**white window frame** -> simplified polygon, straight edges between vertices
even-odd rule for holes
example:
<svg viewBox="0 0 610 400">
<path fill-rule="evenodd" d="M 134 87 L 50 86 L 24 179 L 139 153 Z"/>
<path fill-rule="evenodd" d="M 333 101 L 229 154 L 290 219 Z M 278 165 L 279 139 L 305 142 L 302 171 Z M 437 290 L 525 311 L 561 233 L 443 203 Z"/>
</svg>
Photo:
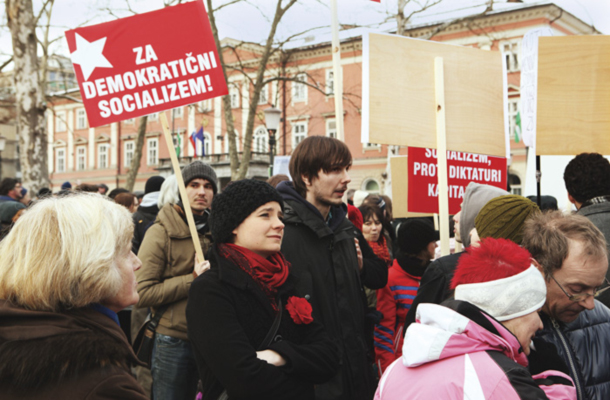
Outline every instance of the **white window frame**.
<svg viewBox="0 0 610 400">
<path fill-rule="evenodd" d="M 210 156 L 211 154 L 211 136 L 208 132 L 203 132 L 204 139 L 203 145 L 205 148 L 204 156 Z M 202 148 L 202 144 L 201 141 L 197 140 L 196 142 L 197 150 L 197 154 L 202 154 L 201 152 Z"/>
<path fill-rule="evenodd" d="M 66 112 L 64 111 L 59 111 L 55 113 L 55 132 L 65 132 L 67 131 L 67 127 Z"/>
<path fill-rule="evenodd" d="M 178 108 L 174 108 L 172 112 L 173 112 L 173 117 L 176 119 L 180 118 L 181 120 L 184 116 L 184 107 L 176 107 Z"/>
<path fill-rule="evenodd" d="M 124 144 L 124 166 L 126 167 L 130 167 L 135 151 L 135 141 L 131 140 L 129 141 L 125 141 Z"/>
<path fill-rule="evenodd" d="M 510 170 L 507 178 L 509 182 L 511 189 L 511 194 L 522 195 L 523 185 L 521 178 L 515 173 L 511 171 Z M 512 176 L 516 177 L 521 182 L 518 184 L 514 184 L 510 182 Z"/>
<path fill-rule="evenodd" d="M 361 190 L 366 191 L 373 194 L 379 194 L 381 191 L 381 186 L 378 180 L 373 178 L 368 178 L 362 183 L 362 187 Z M 370 184 L 373 183 L 377 186 L 377 190 L 372 190 L 368 188 L 369 184 Z"/>
<path fill-rule="evenodd" d="M 326 72 L 326 95 L 330 97 L 330 96 L 334 96 L 334 70 L 332 69 L 327 69 Z"/>
<path fill-rule="evenodd" d="M 126 124 L 132 125 L 135 124 L 135 118 L 129 118 L 131 119 L 127 119 L 123 121 Z"/>
<path fill-rule="evenodd" d="M 64 173 L 66 170 L 66 149 L 67 148 L 64 147 L 60 148 L 56 148 L 55 152 L 56 158 L 55 168 L 55 172 L 60 173 Z"/>
<path fill-rule="evenodd" d="M 158 163 L 158 152 L 159 148 L 158 143 L 158 138 L 150 138 L 148 139 L 147 140 L 147 165 L 151 166 L 152 165 L 157 165 Z"/>
<path fill-rule="evenodd" d="M 308 121 L 296 121 L 292 123 L 292 147 L 293 149 L 303 140 L 308 137 Z"/>
<path fill-rule="evenodd" d="M 500 50 L 503 56 L 503 59 L 506 64 L 507 72 L 516 72 L 520 71 L 520 54 L 521 40 L 515 40 L 505 41 L 500 43 Z"/>
<path fill-rule="evenodd" d="M 107 169 L 109 166 L 109 153 L 110 145 L 106 143 L 103 143 L 98 145 L 98 169 Z"/>
<path fill-rule="evenodd" d="M 87 169 L 87 146 L 82 145 L 76 147 L 76 170 L 78 171 L 82 171 Z"/>
<path fill-rule="evenodd" d="M 82 129 L 86 129 L 87 127 L 87 119 L 86 112 L 84 108 L 78 108 L 76 114 L 76 129 L 80 130 Z"/>
<path fill-rule="evenodd" d="M 158 118 L 158 113 L 153 113 L 148 115 L 148 121 L 158 121 L 159 117 Z"/>
<path fill-rule="evenodd" d="M 269 89 L 268 84 L 265 84 L 261 89 L 261 90 L 258 103 L 260 105 L 268 104 L 269 103 L 269 99 L 268 95 Z"/>
<path fill-rule="evenodd" d="M 263 126 L 259 126 L 254 133 L 252 143 L 252 151 L 260 153 L 267 153 L 269 150 L 268 144 L 269 140 L 268 130 Z"/>
<path fill-rule="evenodd" d="M 326 136 L 329 137 L 334 138 L 338 138 L 338 136 L 336 124 L 336 119 L 334 118 L 330 118 L 326 120 Z"/>
<path fill-rule="evenodd" d="M 298 82 L 307 82 L 307 75 L 304 73 L 300 73 L 295 76 L 295 81 L 292 82 L 292 103 L 301 102 L 307 102 L 308 91 L 307 90 L 307 85 Z"/>
<path fill-rule="evenodd" d="M 208 112 L 212 110 L 212 99 L 208 99 L 200 102 L 199 101 L 198 112 L 203 113 Z"/>
<path fill-rule="evenodd" d="M 520 98 L 509 98 L 507 102 L 508 109 L 507 111 L 508 115 L 509 129 L 509 138 L 514 139 L 516 123 L 516 117 L 519 111 L 520 107 Z"/>
<path fill-rule="evenodd" d="M 236 85 L 231 85 L 229 91 L 231 103 L 231 107 L 232 109 L 236 109 L 240 107 L 240 92 L 239 87 L 235 86 Z"/>
<path fill-rule="evenodd" d="M 380 144 L 370 143 L 364 143 L 363 146 L 363 153 L 364 151 L 368 151 L 375 150 L 380 151 L 381 147 L 381 145 Z"/>
</svg>

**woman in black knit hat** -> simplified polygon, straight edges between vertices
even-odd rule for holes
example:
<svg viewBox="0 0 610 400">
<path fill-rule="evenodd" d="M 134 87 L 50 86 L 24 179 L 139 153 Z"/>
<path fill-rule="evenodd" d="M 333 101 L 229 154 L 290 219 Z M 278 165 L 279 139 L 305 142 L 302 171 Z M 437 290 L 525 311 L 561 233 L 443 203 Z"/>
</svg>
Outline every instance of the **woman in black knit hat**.
<svg viewBox="0 0 610 400">
<path fill-rule="evenodd" d="M 211 269 L 198 277 L 191 285 L 186 313 L 189 338 L 193 346 L 203 388 L 203 399 L 314 399 L 314 384 L 325 382 L 335 375 L 338 365 L 337 349 L 324 332 L 323 326 L 313 319 L 307 293 L 294 293 L 294 278 L 290 273 L 290 265 L 280 252 L 284 230 L 282 198 L 276 190 L 264 181 L 242 180 L 230 184 L 224 191 L 213 198 L 210 227 L 215 244 L 209 254 Z"/>
</svg>

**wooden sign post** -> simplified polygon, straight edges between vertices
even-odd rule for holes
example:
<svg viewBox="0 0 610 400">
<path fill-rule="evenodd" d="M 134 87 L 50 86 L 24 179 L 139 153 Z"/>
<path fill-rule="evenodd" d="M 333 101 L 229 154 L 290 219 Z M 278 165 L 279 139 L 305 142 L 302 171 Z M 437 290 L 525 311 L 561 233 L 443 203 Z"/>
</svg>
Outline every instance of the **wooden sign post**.
<svg viewBox="0 0 610 400">
<path fill-rule="evenodd" d="M 173 139 L 165 111 L 159 113 L 161 125 L 169 152 L 173 169 L 175 174 L 182 203 L 184 207 L 184 211 L 186 216 L 189 229 L 196 253 L 197 262 L 201 262 L 205 260 L 196 227 L 189 199 L 186 190 L 184 181 L 177 156 L 174 146 Z"/>
<path fill-rule="evenodd" d="M 438 194 L 440 225 L 441 255 L 448 255 L 450 251 L 449 246 L 449 222 L 448 189 L 447 166 L 446 125 L 445 127 L 445 97 L 444 78 L 443 57 L 436 57 L 434 61 L 435 81 L 436 117 L 436 133 L 437 155 L 438 187 Z"/>
<path fill-rule="evenodd" d="M 447 161 L 447 150 L 501 157 L 506 157 L 504 113 L 502 58 L 500 53 L 391 35 L 369 33 L 363 36 L 363 81 L 362 142 L 437 149 L 438 198 L 440 219 L 441 255 L 449 254 L 449 221 Z M 405 173 L 408 162 L 399 157 L 390 159 L 394 212 L 395 217 L 415 216 L 408 208 L 408 177 Z"/>
</svg>

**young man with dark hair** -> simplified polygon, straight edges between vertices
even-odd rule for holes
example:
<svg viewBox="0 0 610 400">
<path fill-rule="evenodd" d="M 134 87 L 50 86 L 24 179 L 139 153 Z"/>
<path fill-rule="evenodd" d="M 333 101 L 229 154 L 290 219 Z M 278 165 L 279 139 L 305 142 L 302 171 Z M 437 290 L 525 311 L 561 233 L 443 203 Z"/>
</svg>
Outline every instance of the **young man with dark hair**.
<svg viewBox="0 0 610 400">
<path fill-rule="evenodd" d="M 564 172 L 564 180 L 568 194 L 569 201 L 574 204 L 577 209 L 577 214 L 585 216 L 602 232 L 606 239 L 606 241 L 610 241 L 610 162 L 600 154 L 596 153 L 581 153 L 574 158 L 567 166 Z M 610 306 L 610 299 L 602 300 L 606 306 Z M 610 278 L 610 271 L 605 277 Z"/>
<path fill-rule="evenodd" d="M 383 262 L 377 258 L 361 234 L 346 217 L 347 208 L 342 199 L 350 180 L 348 172 L 352 162 L 351 153 L 344 143 L 333 138 L 314 136 L 305 139 L 293 151 L 289 167 L 293 182 L 281 182 L 277 188 L 285 202 L 285 230 L 282 251 L 299 280 L 298 290 L 303 293 L 312 305 L 314 315 L 321 320 L 334 342 L 339 346 L 342 358 L 340 371 L 330 382 L 316 386 L 316 400 L 371 400 L 376 387 L 371 367 L 372 359 L 368 353 L 364 329 L 364 315 L 367 304 L 362 285 L 375 290 L 386 286 L 388 269 Z"/>
<path fill-rule="evenodd" d="M 540 315 L 544 328 L 538 332 L 534 341 L 536 351 L 530 352 L 530 373 L 535 374 L 550 368 L 566 371 L 574 380 L 579 400 L 610 399 L 610 354 L 606 349 L 610 348 L 610 310 L 597 300 L 596 294 L 604 294 L 608 292 L 598 293 L 604 283 L 608 264 L 606 242 L 601 232 L 587 219 L 579 215 L 564 215 L 559 211 L 534 214 L 524 225 L 522 247 L 530 252 L 534 264 L 543 274 L 547 288 L 546 301 L 541 310 Z M 556 360 L 558 354 L 565 366 L 560 369 L 561 363 Z M 556 352 L 550 344 L 556 346 Z"/>
</svg>

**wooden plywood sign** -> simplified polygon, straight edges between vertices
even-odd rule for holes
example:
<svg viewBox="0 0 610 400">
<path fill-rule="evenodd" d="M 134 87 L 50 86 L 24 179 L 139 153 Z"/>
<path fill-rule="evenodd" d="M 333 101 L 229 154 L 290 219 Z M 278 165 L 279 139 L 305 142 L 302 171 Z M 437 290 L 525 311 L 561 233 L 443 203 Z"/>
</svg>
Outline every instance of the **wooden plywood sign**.
<svg viewBox="0 0 610 400">
<path fill-rule="evenodd" d="M 443 57 L 446 122 L 446 133 L 447 149 L 452 150 L 499 156 L 505 156 L 503 82 L 502 58 L 501 53 L 390 35 L 369 33 L 363 37 L 364 46 L 363 59 L 363 113 L 362 142 L 436 148 L 436 111 L 434 69 L 434 57 Z"/>
<path fill-rule="evenodd" d="M 603 154 L 610 154 L 610 36 L 590 36 L 539 37 L 537 122 L 536 155 L 574 155 L 584 152 L 597 152 Z"/>
</svg>

